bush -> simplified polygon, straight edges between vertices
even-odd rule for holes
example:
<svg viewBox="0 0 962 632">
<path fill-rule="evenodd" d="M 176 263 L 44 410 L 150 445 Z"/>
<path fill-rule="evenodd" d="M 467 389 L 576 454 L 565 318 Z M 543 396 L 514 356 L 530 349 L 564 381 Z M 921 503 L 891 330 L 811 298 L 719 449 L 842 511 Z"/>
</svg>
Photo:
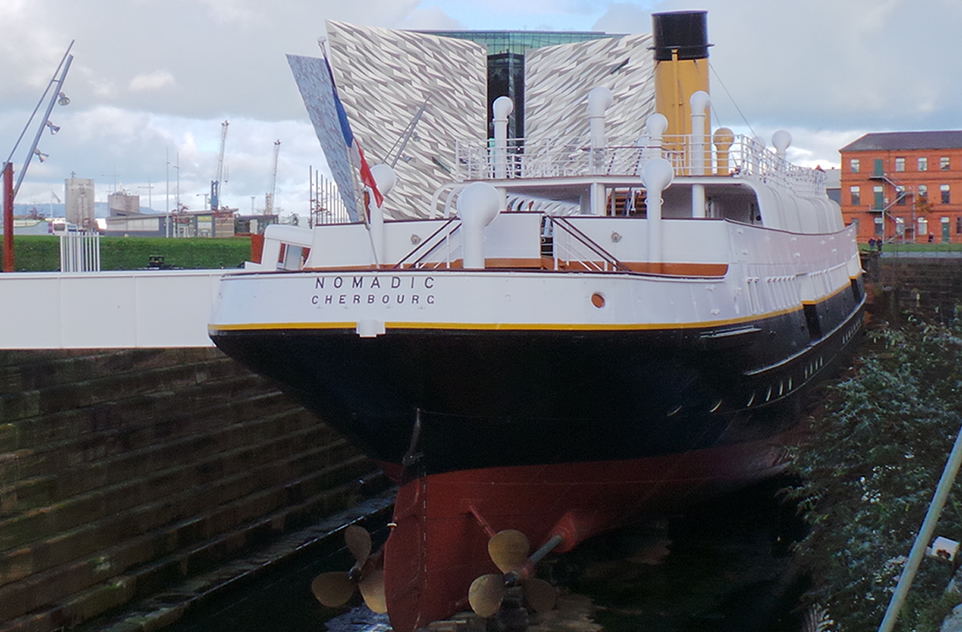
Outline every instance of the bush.
<svg viewBox="0 0 962 632">
<path fill-rule="evenodd" d="M 250 239 L 246 237 L 227 239 L 192 238 L 178 239 L 132 237 L 101 237 L 101 270 L 133 270 L 147 267 L 150 257 L 156 255 L 164 256 L 164 265 L 176 268 L 199 269 L 236 268 L 251 257 Z M 60 269 L 59 246 L 59 236 L 16 236 L 14 241 L 15 257 L 15 270 L 20 271 L 56 271 Z"/>
<path fill-rule="evenodd" d="M 811 570 L 814 584 L 808 597 L 826 607 L 841 631 L 852 632 L 877 630 L 926 512 L 962 421 L 962 327 L 958 321 L 944 327 L 911 320 L 899 330 L 885 328 L 875 333 L 851 376 L 829 389 L 826 413 L 813 420 L 810 442 L 795 454 L 795 466 L 805 482 L 790 494 L 798 499 L 810 525 L 810 533 L 797 546 L 797 558 Z M 938 630 L 936 613 L 945 611 L 944 590 L 953 570 L 950 564 L 928 559 L 924 560 L 898 622 L 904 630 Z M 943 511 L 936 534 L 962 541 L 962 495 L 953 490 Z"/>
</svg>

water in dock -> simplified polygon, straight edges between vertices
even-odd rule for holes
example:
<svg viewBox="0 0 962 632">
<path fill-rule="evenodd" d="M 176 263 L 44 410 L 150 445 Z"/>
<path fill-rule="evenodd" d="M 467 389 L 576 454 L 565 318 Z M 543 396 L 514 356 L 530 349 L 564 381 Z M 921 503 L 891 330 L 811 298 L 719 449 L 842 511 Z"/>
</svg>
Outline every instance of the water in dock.
<svg viewBox="0 0 962 632">
<path fill-rule="evenodd" d="M 629 527 L 591 539 L 572 553 L 547 559 L 540 570 L 560 586 L 559 607 L 549 616 L 531 615 L 529 632 L 581 632 L 643 630 L 670 632 L 798 632 L 802 616 L 795 608 L 805 581 L 792 564 L 788 546 L 802 528 L 793 509 L 775 498 L 775 491 L 787 481 L 777 479 L 686 515 Z M 312 596 L 309 583 L 319 572 L 349 568 L 353 560 L 344 549 L 300 561 L 244 590 L 218 599 L 166 629 L 170 632 L 255 632 L 274 631 L 386 632 L 391 629 L 386 616 L 374 614 L 362 606 L 333 610 L 322 607 Z"/>
</svg>

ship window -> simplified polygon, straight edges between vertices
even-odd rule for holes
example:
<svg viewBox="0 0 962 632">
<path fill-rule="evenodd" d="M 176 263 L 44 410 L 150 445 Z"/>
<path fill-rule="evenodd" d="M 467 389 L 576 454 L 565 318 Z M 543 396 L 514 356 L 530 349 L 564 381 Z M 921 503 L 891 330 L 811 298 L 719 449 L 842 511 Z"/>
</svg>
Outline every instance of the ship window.
<svg viewBox="0 0 962 632">
<path fill-rule="evenodd" d="M 941 201 L 944 204 L 951 204 L 950 186 L 947 184 L 940 185 Z"/>
<path fill-rule="evenodd" d="M 918 171 L 927 171 L 928 166 L 928 162 L 927 157 L 919 157 L 917 163 Z"/>
<path fill-rule="evenodd" d="M 948 171 L 950 168 L 950 158 L 946 156 L 940 157 L 940 169 L 943 171 Z"/>
<path fill-rule="evenodd" d="M 851 186 L 850 188 L 851 200 L 851 204 L 854 206 L 860 206 L 860 186 Z"/>
<path fill-rule="evenodd" d="M 852 173 L 859 173 L 860 169 L 860 160 L 856 158 L 850 159 L 850 169 Z"/>
<path fill-rule="evenodd" d="M 905 172 L 905 157 L 895 157 L 895 172 Z"/>
</svg>

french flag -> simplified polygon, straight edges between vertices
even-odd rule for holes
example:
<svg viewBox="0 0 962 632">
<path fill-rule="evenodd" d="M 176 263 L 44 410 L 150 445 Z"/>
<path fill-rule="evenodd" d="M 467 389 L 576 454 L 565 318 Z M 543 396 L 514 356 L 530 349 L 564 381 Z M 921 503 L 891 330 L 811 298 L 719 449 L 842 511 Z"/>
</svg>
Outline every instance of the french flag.
<svg viewBox="0 0 962 632">
<path fill-rule="evenodd" d="M 359 170 L 362 183 L 371 190 L 377 207 L 383 206 L 383 196 L 379 191 L 372 173 L 362 150 L 359 142 L 354 136 L 350 126 L 346 112 L 339 98 L 331 67 L 325 56 L 324 60 L 329 74 L 336 108 L 340 126 L 353 165 Z"/>
</svg>

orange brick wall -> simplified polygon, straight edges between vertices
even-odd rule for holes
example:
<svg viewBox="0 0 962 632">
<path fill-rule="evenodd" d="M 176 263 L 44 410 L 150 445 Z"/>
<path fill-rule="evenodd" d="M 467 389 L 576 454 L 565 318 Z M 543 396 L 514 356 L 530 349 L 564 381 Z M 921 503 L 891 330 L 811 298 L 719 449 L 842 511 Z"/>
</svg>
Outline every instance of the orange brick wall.
<svg viewBox="0 0 962 632">
<path fill-rule="evenodd" d="M 874 190 L 877 185 L 883 188 L 884 226 L 884 240 L 923 243 L 931 240 L 940 243 L 962 243 L 962 148 L 922 150 L 883 150 L 843 151 L 841 170 L 841 208 L 846 224 L 857 220 L 859 225 L 858 237 L 861 244 L 880 237 L 876 230 L 876 218 L 883 216 L 877 209 Z M 918 185 L 927 185 L 927 207 L 919 207 Z M 895 184 L 903 186 L 906 194 L 903 204 L 895 203 L 897 195 Z M 882 172 L 887 179 L 874 178 L 876 160 L 882 160 Z M 944 184 L 949 186 L 950 203 L 942 203 L 941 188 Z M 852 205 L 852 186 L 859 186 L 860 198 L 858 205 Z M 919 158 L 927 158 L 927 170 L 919 171 Z M 949 158 L 949 168 L 943 171 L 941 164 L 942 157 Z M 896 171 L 898 158 L 904 158 L 904 170 Z M 853 172 L 852 159 L 859 160 L 859 172 Z M 925 219 L 925 232 L 920 232 L 919 218 Z M 943 228 L 943 217 L 948 219 L 947 235 Z M 903 233 L 898 232 L 898 219 L 902 219 Z"/>
</svg>

